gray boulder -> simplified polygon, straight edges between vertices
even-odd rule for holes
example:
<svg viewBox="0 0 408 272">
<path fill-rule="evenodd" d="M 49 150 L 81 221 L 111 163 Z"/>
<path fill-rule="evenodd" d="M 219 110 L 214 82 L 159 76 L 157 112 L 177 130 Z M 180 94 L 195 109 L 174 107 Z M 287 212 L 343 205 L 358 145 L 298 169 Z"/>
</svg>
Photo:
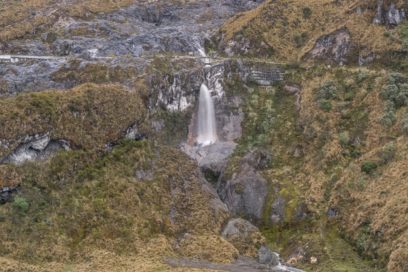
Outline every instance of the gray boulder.
<svg viewBox="0 0 408 272">
<path fill-rule="evenodd" d="M 228 158 L 233 152 L 236 146 L 236 144 L 232 142 L 218 142 L 212 145 L 204 146 L 183 144 L 181 147 L 182 151 L 190 157 L 198 162 L 199 166 L 205 177 L 209 181 L 214 183 L 218 181 L 219 176 L 220 176 L 227 163 Z"/>
<path fill-rule="evenodd" d="M 258 251 L 258 261 L 259 263 L 268 265 L 272 266 L 276 266 L 280 265 L 279 256 L 280 255 L 276 253 L 271 251 L 268 247 L 262 245 Z"/>
<path fill-rule="evenodd" d="M 227 205 L 231 212 L 236 215 L 241 215 L 252 220 L 261 220 L 264 205 L 268 190 L 267 183 L 265 179 L 257 172 L 255 168 L 246 162 L 243 162 L 238 172 L 234 173 L 228 180 L 221 179 L 218 185 L 218 192 L 221 198 Z"/>
<path fill-rule="evenodd" d="M 11 202 L 13 198 L 13 194 L 18 192 L 18 187 L 2 187 L 4 188 L 0 188 L 0 205 L 3 204 L 8 203 L 6 202 Z"/>
</svg>

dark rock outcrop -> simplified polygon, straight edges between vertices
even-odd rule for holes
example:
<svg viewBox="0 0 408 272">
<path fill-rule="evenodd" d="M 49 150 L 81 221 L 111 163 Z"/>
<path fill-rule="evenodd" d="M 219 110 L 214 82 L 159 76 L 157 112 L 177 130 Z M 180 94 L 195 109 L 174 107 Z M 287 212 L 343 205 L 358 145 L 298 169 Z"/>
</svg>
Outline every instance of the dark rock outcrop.
<svg viewBox="0 0 408 272">
<path fill-rule="evenodd" d="M 394 4 L 396 3 L 391 3 L 388 7 L 384 4 L 384 0 L 377 0 L 376 13 L 374 18 L 373 21 L 374 24 L 384 24 L 393 27 L 397 26 L 403 22 L 406 18 L 406 12 L 403 8 L 399 8 Z"/>
<path fill-rule="evenodd" d="M 240 162 L 239 170 L 235 172 L 229 177 L 222 176 L 220 179 L 217 190 L 221 198 L 227 205 L 233 214 L 242 216 L 255 221 L 261 220 L 264 205 L 268 190 L 266 181 L 257 170 L 264 164 L 253 164 L 258 161 L 253 155 L 247 155 Z"/>
<path fill-rule="evenodd" d="M 254 169 L 259 170 L 263 170 L 269 167 L 269 166 L 272 161 L 272 154 L 265 150 L 255 149 L 254 149 L 243 157 L 242 162 L 246 163 L 253 167 Z"/>
<path fill-rule="evenodd" d="M 320 38 L 316 42 L 314 48 L 305 55 L 305 58 L 310 59 L 314 59 L 332 62 L 339 64 L 345 64 L 350 53 L 352 48 L 352 41 L 350 33 L 346 28 L 342 28 Z"/>
<path fill-rule="evenodd" d="M 127 129 L 125 133 L 125 139 L 130 140 L 137 140 L 135 141 L 141 140 L 147 137 L 146 136 L 144 133 L 140 132 L 139 128 L 138 128 L 137 124 L 134 124 Z"/>
<path fill-rule="evenodd" d="M 374 18 L 373 21 L 374 24 L 383 24 L 384 22 L 383 10 L 384 0 L 377 0 L 376 13 Z"/>
<path fill-rule="evenodd" d="M 360 66 L 364 66 L 369 64 L 373 62 L 374 61 L 376 56 L 375 55 L 373 52 L 365 52 L 363 51 L 359 53 L 359 56 L 358 63 Z"/>
<path fill-rule="evenodd" d="M 13 194 L 18 192 L 18 187 L 3 187 L 5 188 L 0 188 L 0 204 L 4 204 L 8 202 L 12 201 L 13 197 Z"/>
</svg>

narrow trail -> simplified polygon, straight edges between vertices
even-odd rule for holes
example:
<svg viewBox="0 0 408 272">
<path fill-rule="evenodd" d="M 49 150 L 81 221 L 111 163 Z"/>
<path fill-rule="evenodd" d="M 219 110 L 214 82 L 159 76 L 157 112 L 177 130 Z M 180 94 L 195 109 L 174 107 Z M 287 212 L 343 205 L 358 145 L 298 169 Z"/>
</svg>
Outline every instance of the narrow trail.
<svg viewBox="0 0 408 272">
<path fill-rule="evenodd" d="M 265 59 L 255 58 L 229 57 L 207 57 L 188 55 L 169 55 L 157 54 L 153 56 L 139 57 L 135 57 L 132 59 L 139 60 L 152 60 L 158 58 L 165 58 L 173 60 L 188 60 L 209 59 L 211 60 L 211 64 L 215 64 L 233 60 L 240 61 L 250 62 L 255 63 L 261 63 L 275 65 L 287 65 L 291 63 L 287 62 L 278 62 Z M 82 58 L 71 56 L 66 57 L 62 56 L 46 56 L 24 55 L 0 55 L 0 62 L 5 62 L 16 63 L 21 61 L 40 60 L 38 61 L 47 60 L 62 60 L 66 61 L 70 59 L 80 59 Z M 123 58 L 128 58 L 128 56 L 117 56 L 113 57 L 94 57 L 88 58 L 91 60 L 119 60 Z"/>
</svg>

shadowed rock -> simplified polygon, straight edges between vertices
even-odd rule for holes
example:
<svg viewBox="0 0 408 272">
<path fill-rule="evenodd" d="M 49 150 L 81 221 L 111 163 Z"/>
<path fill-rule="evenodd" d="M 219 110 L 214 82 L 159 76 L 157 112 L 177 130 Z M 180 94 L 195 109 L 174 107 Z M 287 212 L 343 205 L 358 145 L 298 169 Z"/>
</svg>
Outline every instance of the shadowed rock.
<svg viewBox="0 0 408 272">
<path fill-rule="evenodd" d="M 222 179 L 218 186 L 218 192 L 221 198 L 227 205 L 232 213 L 236 215 L 240 215 L 248 218 L 252 220 L 261 220 L 263 209 L 267 194 L 267 182 L 252 166 L 247 163 L 244 163 L 238 172 L 234 173 L 230 179 L 226 180 Z"/>
</svg>

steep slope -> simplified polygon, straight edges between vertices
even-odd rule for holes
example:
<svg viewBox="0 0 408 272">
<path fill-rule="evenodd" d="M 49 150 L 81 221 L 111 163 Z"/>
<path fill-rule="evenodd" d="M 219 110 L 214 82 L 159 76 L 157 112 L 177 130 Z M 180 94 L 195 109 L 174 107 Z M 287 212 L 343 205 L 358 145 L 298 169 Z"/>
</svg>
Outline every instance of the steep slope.
<svg viewBox="0 0 408 272">
<path fill-rule="evenodd" d="M 326 52 L 316 48 L 316 42 L 320 46 L 333 44 L 336 48 L 337 55 L 333 51 L 333 55 L 325 60 L 337 63 L 342 62 L 355 65 L 361 62 L 365 63 L 366 59 L 376 58 L 380 61 L 397 67 L 399 63 L 398 57 L 404 57 L 401 52 L 403 48 L 401 41 L 405 26 L 387 28 L 382 25 L 373 24 L 373 18 L 376 12 L 376 1 L 336 1 L 308 0 L 301 3 L 297 1 L 267 1 L 256 9 L 236 16 L 229 20 L 221 29 L 221 39 L 216 41 L 222 51 L 229 55 L 235 54 L 255 57 L 266 56 L 277 61 L 292 62 L 298 62 L 305 59 L 326 57 L 319 55 Z M 407 8 L 403 1 L 387 1 L 395 4 L 402 10 Z M 390 7 L 390 3 L 384 3 L 384 15 Z M 338 31 L 343 31 L 342 36 L 338 36 Z"/>
<path fill-rule="evenodd" d="M 392 9 L 402 12 L 407 8 L 403 1 L 382 2 L 383 21 L 379 24 L 374 22 L 378 12 L 376 1 L 267 1 L 256 9 L 233 17 L 207 45 L 209 49 L 220 50 L 221 54 L 248 61 L 269 62 L 272 67 L 286 62 L 284 81 L 273 87 L 234 84 L 233 88 L 247 90 L 242 138 L 220 182 L 222 190 L 240 195 L 244 205 L 251 205 L 250 194 L 262 195 L 248 189 L 250 182 L 233 178 L 243 171 L 242 165 L 251 150 L 261 150 L 273 159 L 260 172 L 270 188 L 262 206 L 264 231 L 273 247 L 280 248 L 287 260 L 303 264 L 305 268 L 327 271 L 309 263 L 311 255 L 317 258 L 330 271 L 375 271 L 375 268 L 359 267 L 345 251 L 338 256 L 333 250 L 332 226 L 336 226 L 340 235 L 354 246 L 357 252 L 380 267 L 386 267 L 390 271 L 406 271 L 407 211 L 407 179 L 405 175 L 406 145 L 405 125 L 406 119 L 406 81 L 407 50 L 405 38 L 406 21 L 393 22 L 388 15 Z M 254 214 L 232 201 L 232 208 L 250 219 Z M 358 65 L 369 65 L 370 69 L 354 67 Z M 335 65 L 349 65 L 339 69 Z"/>
<path fill-rule="evenodd" d="M 210 260 L 223 262 L 231 260 L 237 253 L 234 247 L 218 236 L 221 226 L 227 215 L 226 210 L 196 170 L 195 165 L 179 151 L 170 148 L 155 146 L 145 141 L 139 142 L 123 141 L 112 152 L 98 158 L 97 153 L 81 151 L 62 152 L 49 161 L 25 164 L 21 167 L 3 166 L 2 172 L 17 173 L 22 182 L 22 188 L 12 205 L 1 206 L 1 256 L 8 258 L 13 258 L 21 261 L 18 269 L 23 269 L 25 262 L 54 262 L 63 269 L 64 264 L 72 263 L 72 268 L 98 265 L 101 260 L 99 254 L 118 255 L 119 259 L 126 257 L 147 262 L 155 260 L 160 263 L 163 255 L 187 254 L 189 256 L 204 256 Z M 175 247 L 176 239 L 181 241 L 181 246 Z"/>
</svg>

